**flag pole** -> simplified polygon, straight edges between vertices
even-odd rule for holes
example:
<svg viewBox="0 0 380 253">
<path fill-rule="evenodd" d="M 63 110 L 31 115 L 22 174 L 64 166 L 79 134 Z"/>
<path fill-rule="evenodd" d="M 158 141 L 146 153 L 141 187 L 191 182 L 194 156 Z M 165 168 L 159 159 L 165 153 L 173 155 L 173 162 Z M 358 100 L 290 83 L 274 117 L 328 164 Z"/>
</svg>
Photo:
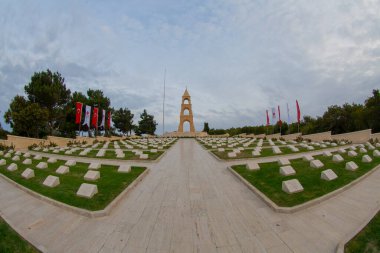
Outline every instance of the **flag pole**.
<svg viewBox="0 0 380 253">
<path fill-rule="evenodd" d="M 163 127 L 162 134 L 164 137 L 165 129 L 165 97 L 166 93 L 165 95 L 166 83 L 166 69 L 165 67 L 164 76 L 164 86 L 163 101 Z"/>
</svg>

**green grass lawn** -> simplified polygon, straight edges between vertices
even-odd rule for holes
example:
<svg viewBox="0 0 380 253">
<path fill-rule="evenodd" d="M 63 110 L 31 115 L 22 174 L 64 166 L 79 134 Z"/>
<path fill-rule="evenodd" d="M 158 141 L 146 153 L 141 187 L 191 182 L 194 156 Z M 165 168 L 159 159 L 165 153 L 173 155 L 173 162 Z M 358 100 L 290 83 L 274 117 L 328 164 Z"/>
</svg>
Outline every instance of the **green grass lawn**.
<svg viewBox="0 0 380 253">
<path fill-rule="evenodd" d="M 351 240 L 345 245 L 345 253 L 365 253 L 363 252 L 371 253 L 369 252 L 375 253 L 380 252 L 380 212 L 378 212 L 365 228 L 361 231 Z"/>
<path fill-rule="evenodd" d="M 0 166 L 0 173 L 1 173 L 14 181 L 40 194 L 69 205 L 93 211 L 96 210 L 102 210 L 145 170 L 145 167 L 132 167 L 131 173 L 117 173 L 118 166 L 102 165 L 100 169 L 100 179 L 93 181 L 85 181 L 83 178 L 88 169 L 89 164 L 83 163 L 77 163 L 77 165 L 70 168 L 70 172 L 64 175 L 56 174 L 55 171 L 59 166 L 64 164 L 66 162 L 59 160 L 53 164 L 48 164 L 48 168 L 43 170 L 35 168 L 39 161 L 33 160 L 33 164 L 29 165 L 23 165 L 22 162 L 17 162 L 18 170 L 11 172 L 6 169 L 12 162 L 9 158 L 2 158 L 7 160 L 7 165 L 3 166 Z M 98 192 L 92 199 L 88 199 L 76 196 L 76 193 L 82 183 L 96 184 L 98 188 Z M 45 187 L 42 183 L 48 175 L 58 176 L 61 184 L 54 188 Z M 27 168 L 34 169 L 35 177 L 27 180 L 21 177 L 22 172 Z M 41 161 L 45 161 L 48 159 L 44 157 Z"/>
<path fill-rule="evenodd" d="M 306 162 L 300 159 L 291 160 L 291 164 L 297 173 L 292 176 L 284 176 L 279 173 L 280 166 L 275 162 L 258 164 L 260 165 L 260 170 L 256 171 L 250 171 L 246 169 L 245 165 L 239 165 L 231 167 L 239 174 L 263 193 L 279 206 L 286 207 L 290 207 L 298 205 L 319 197 L 340 188 L 366 173 L 380 163 L 380 158 L 373 157 L 373 161 L 370 163 L 362 163 L 361 160 L 362 155 L 360 154 L 356 157 L 352 158 L 344 154 L 341 156 L 346 160 L 340 163 L 336 163 L 332 161 L 332 157 L 314 156 L 315 159 L 319 159 L 324 164 L 324 168 L 320 169 L 313 169 L 309 166 L 309 162 Z M 282 181 L 290 180 L 295 178 L 299 180 L 305 191 L 293 194 L 288 194 L 282 191 Z M 326 169 L 331 169 L 337 174 L 338 178 L 332 181 L 327 181 L 320 179 L 321 171 Z M 344 168 L 347 161 L 354 161 L 359 167 L 359 169 L 355 171 L 349 171 Z"/>
<path fill-rule="evenodd" d="M 0 217 L 0 252 L 4 252 L 4 253 L 8 252 L 17 253 L 35 253 L 40 252 L 35 248 L 30 244 L 30 243 L 25 240 L 17 233 Z"/>
</svg>

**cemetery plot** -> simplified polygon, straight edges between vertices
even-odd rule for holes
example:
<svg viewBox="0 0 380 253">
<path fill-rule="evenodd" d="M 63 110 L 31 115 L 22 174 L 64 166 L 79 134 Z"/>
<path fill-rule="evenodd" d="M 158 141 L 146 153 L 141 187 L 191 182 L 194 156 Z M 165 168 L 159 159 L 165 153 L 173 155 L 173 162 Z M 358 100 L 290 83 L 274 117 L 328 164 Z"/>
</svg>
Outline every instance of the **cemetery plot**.
<svg viewBox="0 0 380 253">
<path fill-rule="evenodd" d="M 302 142 L 278 140 L 268 140 L 252 138 L 237 138 L 233 137 L 231 138 L 197 138 L 198 142 L 207 149 L 221 159 L 241 159 L 259 157 L 264 157 L 282 155 L 319 150 L 327 148 L 335 147 L 339 145 L 348 145 L 344 142 L 340 142 L 338 145 L 336 142 L 314 142 L 302 141 Z"/>
<path fill-rule="evenodd" d="M 35 160 L 33 156 L 30 158 L 23 158 L 18 161 L 13 161 L 11 157 L 7 158 L 0 155 L 0 165 L 0 173 L 21 185 L 40 194 L 55 200 L 77 207 L 93 211 L 103 209 L 142 173 L 147 169 L 144 167 L 134 167 L 133 165 L 127 173 L 122 173 L 118 172 L 119 166 L 114 166 L 102 164 L 95 170 L 91 170 L 90 164 L 77 162 L 74 166 L 64 166 L 68 162 L 64 160 L 58 160 L 54 163 L 47 163 L 48 158 L 43 157 L 39 160 Z M 17 164 L 17 169 L 12 171 L 7 169 L 11 163 Z M 83 183 L 92 184 L 88 187 L 77 193 Z M 32 164 L 23 164 L 23 159 L 32 159 Z M 36 167 L 41 163 L 45 164 L 42 169 Z M 93 171 L 90 176 L 87 172 Z M 88 197 L 82 195 L 89 194 Z M 95 184 L 96 187 L 90 186 Z"/>
<path fill-rule="evenodd" d="M 343 162 L 334 162 L 332 156 L 323 156 L 325 155 L 314 156 L 312 162 L 302 158 L 290 160 L 290 166 L 294 169 L 295 175 L 289 167 L 285 168 L 279 162 L 262 163 L 258 164 L 259 170 L 248 169 L 246 165 L 240 165 L 232 166 L 232 169 L 263 193 L 279 206 L 286 207 L 290 207 L 298 205 L 322 196 L 346 185 L 365 174 L 380 164 L 380 157 L 373 156 L 377 153 L 376 150 L 364 154 L 360 154 L 354 157 L 348 155 L 347 152 L 342 154 L 337 152 L 333 153 L 333 155 L 339 154 L 343 158 Z M 293 184 L 288 187 L 283 187 L 283 183 L 296 178 L 301 185 Z M 370 156 L 372 160 L 369 162 L 361 158 L 366 155 Z M 288 190 L 292 190 L 293 185 L 297 186 L 294 192 L 287 193 Z M 351 168 L 352 164 L 357 165 L 357 169 L 353 170 Z M 303 187 L 302 191 L 297 187 Z"/>
<path fill-rule="evenodd" d="M 148 139 L 126 140 L 107 142 L 98 142 L 92 145 L 88 144 L 80 145 L 72 145 L 68 147 L 36 147 L 31 149 L 38 152 L 44 152 L 54 154 L 94 158 L 110 159 L 133 160 L 155 160 L 159 157 L 170 147 L 175 143 L 176 139 L 172 138 L 168 138 L 162 139 L 156 138 L 154 139 Z"/>
</svg>

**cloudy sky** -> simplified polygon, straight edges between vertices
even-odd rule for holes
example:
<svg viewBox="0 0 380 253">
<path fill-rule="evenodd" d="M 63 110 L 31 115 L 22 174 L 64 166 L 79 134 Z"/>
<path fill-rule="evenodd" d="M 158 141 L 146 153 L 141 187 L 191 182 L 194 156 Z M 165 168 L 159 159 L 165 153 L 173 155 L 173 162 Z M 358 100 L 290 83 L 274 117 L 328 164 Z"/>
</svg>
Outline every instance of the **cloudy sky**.
<svg viewBox="0 0 380 253">
<path fill-rule="evenodd" d="M 192 97 L 194 119 L 197 130 L 201 130 L 205 120 L 214 128 L 224 128 L 265 123 L 265 110 L 280 105 L 285 115 L 286 103 L 289 103 L 291 118 L 295 119 L 295 99 L 299 100 L 303 115 L 321 115 L 328 105 L 357 102 L 362 103 L 371 93 L 372 89 L 380 87 L 380 2 L 375 0 L 320 0 L 316 1 L 294 0 L 191 0 L 170 0 L 80 1 L 0 0 L 0 112 L 2 126 L 4 126 L 3 116 L 12 97 L 23 92 L 23 88 L 34 72 L 49 69 L 60 72 L 65 78 L 67 86 L 73 91 L 85 92 L 88 88 L 101 89 L 109 96 L 114 107 L 129 107 L 137 116 L 145 107 L 159 122 L 158 133 L 162 132 L 162 105 L 164 74 L 166 68 L 166 130 L 173 131 L 177 128 L 181 98 L 186 85 Z"/>
</svg>

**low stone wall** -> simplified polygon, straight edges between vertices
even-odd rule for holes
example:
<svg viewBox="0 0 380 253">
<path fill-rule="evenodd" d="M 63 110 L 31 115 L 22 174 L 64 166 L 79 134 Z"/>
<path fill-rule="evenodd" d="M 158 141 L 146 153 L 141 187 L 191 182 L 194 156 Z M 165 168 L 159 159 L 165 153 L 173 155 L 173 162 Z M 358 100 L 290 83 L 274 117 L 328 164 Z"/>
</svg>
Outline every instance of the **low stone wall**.
<svg viewBox="0 0 380 253">
<path fill-rule="evenodd" d="M 7 138 L 8 145 L 14 145 L 16 150 L 25 149 L 34 144 L 38 144 L 37 145 L 46 143 L 46 141 L 45 139 L 41 139 L 24 137 L 16 136 L 12 135 L 8 135 Z"/>
<path fill-rule="evenodd" d="M 258 134 L 260 135 L 255 135 L 256 138 L 263 138 L 267 136 L 264 134 Z"/>
<path fill-rule="evenodd" d="M 328 132 L 316 133 L 317 134 L 302 135 L 302 138 L 305 139 L 309 139 L 313 141 L 314 141 L 318 142 L 316 141 L 332 140 L 331 131 L 326 131 Z"/>
<path fill-rule="evenodd" d="M 285 139 L 287 141 L 292 140 L 296 140 L 299 136 L 303 135 L 300 133 L 293 133 L 295 134 L 281 135 L 281 138 Z"/>
<path fill-rule="evenodd" d="M 68 146 L 66 145 L 70 142 L 72 142 L 76 140 L 71 138 L 67 138 L 52 136 L 47 136 L 47 141 L 50 142 L 54 143 L 61 147 Z"/>
<path fill-rule="evenodd" d="M 337 140 L 348 140 L 353 142 L 354 143 L 362 143 L 367 142 L 370 138 L 371 140 L 372 133 L 371 129 L 367 129 L 365 130 L 359 131 L 341 134 L 336 135 L 332 135 L 332 139 Z"/>
<path fill-rule="evenodd" d="M 376 138 L 379 142 L 380 140 L 380 133 L 375 133 L 371 135 L 371 138 L 375 140 Z"/>
<path fill-rule="evenodd" d="M 8 146 L 11 144 L 6 140 L 0 140 L 0 144 L 3 145 Z"/>
<path fill-rule="evenodd" d="M 269 139 L 275 138 L 278 139 L 281 137 L 281 134 L 279 133 L 276 134 L 266 135 L 266 138 Z"/>
</svg>

